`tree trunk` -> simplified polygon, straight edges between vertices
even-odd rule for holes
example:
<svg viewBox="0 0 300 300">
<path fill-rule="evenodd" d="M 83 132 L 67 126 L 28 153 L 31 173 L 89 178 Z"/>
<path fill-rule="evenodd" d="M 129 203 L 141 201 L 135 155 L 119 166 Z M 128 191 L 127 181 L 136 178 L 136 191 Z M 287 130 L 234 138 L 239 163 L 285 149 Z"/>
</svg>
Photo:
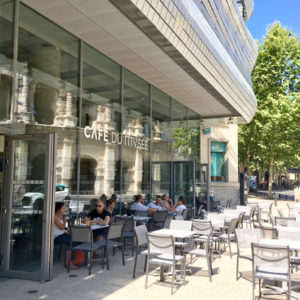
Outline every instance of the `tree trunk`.
<svg viewBox="0 0 300 300">
<path fill-rule="evenodd" d="M 268 199 L 272 199 L 272 189 L 273 177 L 272 179 L 273 175 L 273 169 L 274 159 L 272 158 L 270 162 L 269 175 L 268 190 Z"/>
</svg>

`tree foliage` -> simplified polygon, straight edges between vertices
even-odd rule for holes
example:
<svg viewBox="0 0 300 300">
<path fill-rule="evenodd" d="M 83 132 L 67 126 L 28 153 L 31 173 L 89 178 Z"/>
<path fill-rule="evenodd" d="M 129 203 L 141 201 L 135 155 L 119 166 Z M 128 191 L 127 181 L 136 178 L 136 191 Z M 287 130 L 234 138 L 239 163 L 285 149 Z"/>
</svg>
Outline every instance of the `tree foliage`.
<svg viewBox="0 0 300 300">
<path fill-rule="evenodd" d="M 267 34 L 259 48 L 259 54 L 254 68 L 252 72 L 252 78 L 253 88 L 258 101 L 258 106 L 256 114 L 249 124 L 239 126 L 239 157 L 240 161 L 251 170 L 265 171 L 269 171 L 270 176 L 269 185 L 269 196 L 271 195 L 272 187 L 272 175 L 274 170 L 283 171 L 287 168 L 300 167 L 300 51 L 300 45 L 299 38 L 290 31 L 282 27 L 279 23 L 275 23 L 267 30 Z"/>
</svg>

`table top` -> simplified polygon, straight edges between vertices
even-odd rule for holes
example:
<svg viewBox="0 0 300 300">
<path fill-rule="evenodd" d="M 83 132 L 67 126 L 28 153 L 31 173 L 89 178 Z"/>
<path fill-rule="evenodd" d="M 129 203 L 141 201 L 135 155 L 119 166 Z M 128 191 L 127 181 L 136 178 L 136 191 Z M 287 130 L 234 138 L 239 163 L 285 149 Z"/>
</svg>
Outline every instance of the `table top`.
<svg viewBox="0 0 300 300">
<path fill-rule="evenodd" d="M 273 239 L 263 239 L 258 243 L 262 245 L 273 246 L 288 246 L 293 250 L 300 250 L 300 242 L 296 241 L 285 240 Z"/>
<path fill-rule="evenodd" d="M 197 234 L 197 231 L 181 230 L 165 229 L 161 229 L 153 232 L 155 234 L 167 235 L 171 235 L 175 238 L 187 238 L 193 236 L 195 234 Z"/>
<path fill-rule="evenodd" d="M 147 221 L 151 219 L 151 217 L 141 216 L 134 216 L 133 219 L 135 221 Z"/>
<path fill-rule="evenodd" d="M 91 229 L 93 230 L 105 228 L 109 227 L 109 225 L 91 225 Z M 82 223 L 81 222 L 80 226 L 88 226 L 86 224 Z"/>
</svg>

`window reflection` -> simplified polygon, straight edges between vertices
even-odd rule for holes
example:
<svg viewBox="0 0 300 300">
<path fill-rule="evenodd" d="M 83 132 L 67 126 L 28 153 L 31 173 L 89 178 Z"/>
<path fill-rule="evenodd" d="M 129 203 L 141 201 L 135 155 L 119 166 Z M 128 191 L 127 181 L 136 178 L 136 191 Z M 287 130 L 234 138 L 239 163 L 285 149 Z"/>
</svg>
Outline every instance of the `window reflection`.
<svg viewBox="0 0 300 300">
<path fill-rule="evenodd" d="M 105 194 L 109 196 L 114 193 L 120 193 L 120 144 L 112 142 L 112 133 L 120 132 L 121 127 L 120 82 L 120 66 L 107 58 L 89 46 L 84 45 L 83 50 L 83 94 L 81 124 L 82 129 L 80 134 L 81 138 L 80 177 L 80 194 L 97 195 Z M 83 132 L 86 126 L 92 134 L 89 139 Z M 93 136 L 94 129 L 98 136 Z"/>
<path fill-rule="evenodd" d="M 123 115 L 124 121 L 122 134 L 128 136 L 138 138 L 149 142 L 150 134 L 150 109 L 149 88 L 149 84 L 130 72 L 126 70 L 124 72 L 124 97 Z M 149 146 L 147 151 L 136 147 L 131 147 L 125 144 L 122 149 L 122 187 L 123 193 L 128 200 L 132 200 L 132 195 L 140 193 L 149 197 L 150 193 L 150 163 Z"/>
<path fill-rule="evenodd" d="M 171 98 L 156 88 L 152 87 L 152 195 L 170 194 L 171 170 L 171 165 L 172 155 L 170 155 L 172 148 L 171 114 Z"/>
<path fill-rule="evenodd" d="M 13 75 L 12 72 L 13 43 L 13 34 L 12 17 L 13 11 L 12 13 L 13 2 L 5 0 L 0 0 L 0 33 L 1 31 L 0 40 L 0 102 L 0 121 L 5 121 L 9 119 L 9 108 L 11 96 L 12 80 Z"/>
</svg>

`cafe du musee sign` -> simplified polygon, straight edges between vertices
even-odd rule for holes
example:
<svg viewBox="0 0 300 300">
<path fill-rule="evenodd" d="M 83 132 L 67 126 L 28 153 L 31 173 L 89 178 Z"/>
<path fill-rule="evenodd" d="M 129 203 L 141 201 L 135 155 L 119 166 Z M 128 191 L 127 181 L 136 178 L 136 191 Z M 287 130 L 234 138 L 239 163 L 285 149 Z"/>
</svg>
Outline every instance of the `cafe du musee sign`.
<svg viewBox="0 0 300 300">
<path fill-rule="evenodd" d="M 109 143 L 123 145 L 130 147 L 131 147 L 148 151 L 149 149 L 149 140 L 142 138 L 126 135 L 119 133 L 115 131 L 110 131 L 103 129 L 99 129 L 88 126 L 87 125 L 84 129 L 84 134 L 87 139 L 92 139 L 100 141 L 104 141 L 105 143 Z"/>
</svg>

